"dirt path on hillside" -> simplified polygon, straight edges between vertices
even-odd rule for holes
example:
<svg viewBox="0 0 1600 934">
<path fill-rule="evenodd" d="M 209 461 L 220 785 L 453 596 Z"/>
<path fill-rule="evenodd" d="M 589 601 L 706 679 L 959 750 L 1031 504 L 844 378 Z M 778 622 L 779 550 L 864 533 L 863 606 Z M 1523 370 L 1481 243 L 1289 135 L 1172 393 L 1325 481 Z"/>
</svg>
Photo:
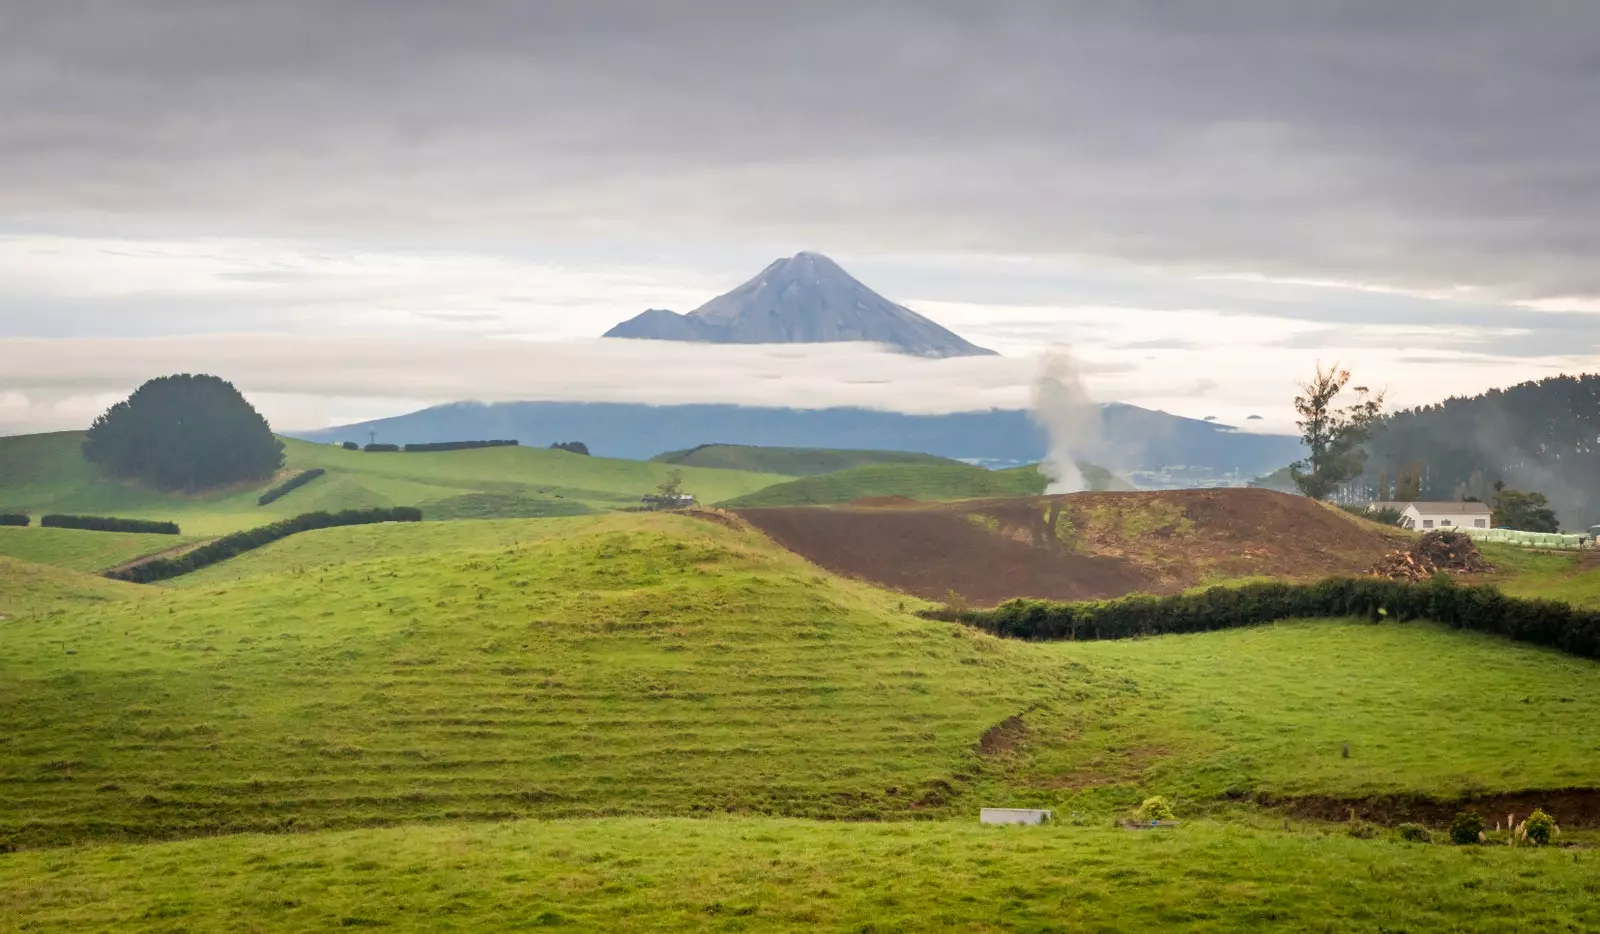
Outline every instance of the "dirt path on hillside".
<svg viewBox="0 0 1600 934">
<path fill-rule="evenodd" d="M 103 569 L 100 574 L 110 574 L 124 571 L 133 567 L 159 559 L 176 556 L 193 550 L 216 540 L 209 539 L 182 544 L 160 551 L 144 555 L 110 568 Z"/>
</svg>

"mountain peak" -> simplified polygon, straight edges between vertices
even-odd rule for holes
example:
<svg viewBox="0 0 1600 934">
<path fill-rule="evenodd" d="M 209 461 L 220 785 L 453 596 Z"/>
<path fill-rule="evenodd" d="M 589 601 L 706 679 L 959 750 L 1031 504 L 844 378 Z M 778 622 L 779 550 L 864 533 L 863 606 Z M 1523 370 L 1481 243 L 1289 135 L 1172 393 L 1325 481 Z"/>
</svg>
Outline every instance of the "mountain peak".
<svg viewBox="0 0 1600 934">
<path fill-rule="evenodd" d="M 889 301 L 848 274 L 843 268 L 822 253 L 803 251 L 790 257 L 777 259 L 750 280 L 683 316 L 655 308 L 612 328 L 605 337 L 724 343 L 767 343 L 864 341 L 884 344 L 905 353 L 929 357 L 943 357 L 993 354 L 905 307 Z"/>
</svg>

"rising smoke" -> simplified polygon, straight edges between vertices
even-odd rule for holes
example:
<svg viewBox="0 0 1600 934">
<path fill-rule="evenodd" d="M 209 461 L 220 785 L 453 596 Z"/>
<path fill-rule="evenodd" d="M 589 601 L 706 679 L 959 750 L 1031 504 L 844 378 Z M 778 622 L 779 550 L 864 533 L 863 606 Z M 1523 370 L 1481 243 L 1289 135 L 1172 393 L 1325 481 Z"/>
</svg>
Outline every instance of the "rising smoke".
<svg viewBox="0 0 1600 934">
<path fill-rule="evenodd" d="M 1101 417 L 1100 410 L 1082 385 L 1078 367 L 1068 346 L 1056 345 L 1044 353 L 1032 394 L 1032 418 L 1048 432 L 1049 444 L 1048 453 L 1038 468 L 1050 481 L 1045 493 L 1054 494 L 1079 492 L 1088 488 L 1078 461 L 1095 447 L 1100 435 Z"/>
</svg>

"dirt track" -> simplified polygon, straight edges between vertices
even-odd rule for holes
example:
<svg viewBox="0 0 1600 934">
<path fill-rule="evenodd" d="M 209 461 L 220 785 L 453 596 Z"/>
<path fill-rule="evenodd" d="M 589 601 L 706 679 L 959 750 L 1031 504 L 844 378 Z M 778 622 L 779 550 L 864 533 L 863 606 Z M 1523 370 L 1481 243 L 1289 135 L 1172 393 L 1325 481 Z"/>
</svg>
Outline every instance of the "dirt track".
<svg viewBox="0 0 1600 934">
<path fill-rule="evenodd" d="M 987 605 L 1020 596 L 1067 600 L 1108 598 L 1135 592 L 1172 592 L 1213 579 L 1262 575 L 1299 579 L 1364 571 L 1404 538 L 1306 499 L 1264 490 L 1228 489 L 1143 492 L 1082 493 L 1061 497 L 1031 497 L 944 504 L 894 502 L 875 505 L 738 510 L 738 515 L 789 549 L 830 570 L 931 599 L 944 599 L 951 590 L 973 603 Z"/>
</svg>

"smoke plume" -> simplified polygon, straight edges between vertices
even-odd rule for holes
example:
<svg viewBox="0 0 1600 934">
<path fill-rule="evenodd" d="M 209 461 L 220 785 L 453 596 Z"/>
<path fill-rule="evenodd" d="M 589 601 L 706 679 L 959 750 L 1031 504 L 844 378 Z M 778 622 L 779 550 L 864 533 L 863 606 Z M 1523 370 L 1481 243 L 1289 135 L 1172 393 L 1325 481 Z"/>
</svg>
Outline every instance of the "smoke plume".
<svg viewBox="0 0 1600 934">
<path fill-rule="evenodd" d="M 1098 437 L 1101 421 L 1100 409 L 1090 398 L 1082 384 L 1078 367 L 1067 345 L 1056 345 L 1043 354 L 1039 374 L 1033 385 L 1031 414 L 1034 420 L 1047 431 L 1049 439 L 1048 453 L 1038 468 L 1050 481 L 1046 494 L 1072 493 L 1086 490 L 1087 486 L 1078 461 L 1093 448 Z"/>
</svg>

